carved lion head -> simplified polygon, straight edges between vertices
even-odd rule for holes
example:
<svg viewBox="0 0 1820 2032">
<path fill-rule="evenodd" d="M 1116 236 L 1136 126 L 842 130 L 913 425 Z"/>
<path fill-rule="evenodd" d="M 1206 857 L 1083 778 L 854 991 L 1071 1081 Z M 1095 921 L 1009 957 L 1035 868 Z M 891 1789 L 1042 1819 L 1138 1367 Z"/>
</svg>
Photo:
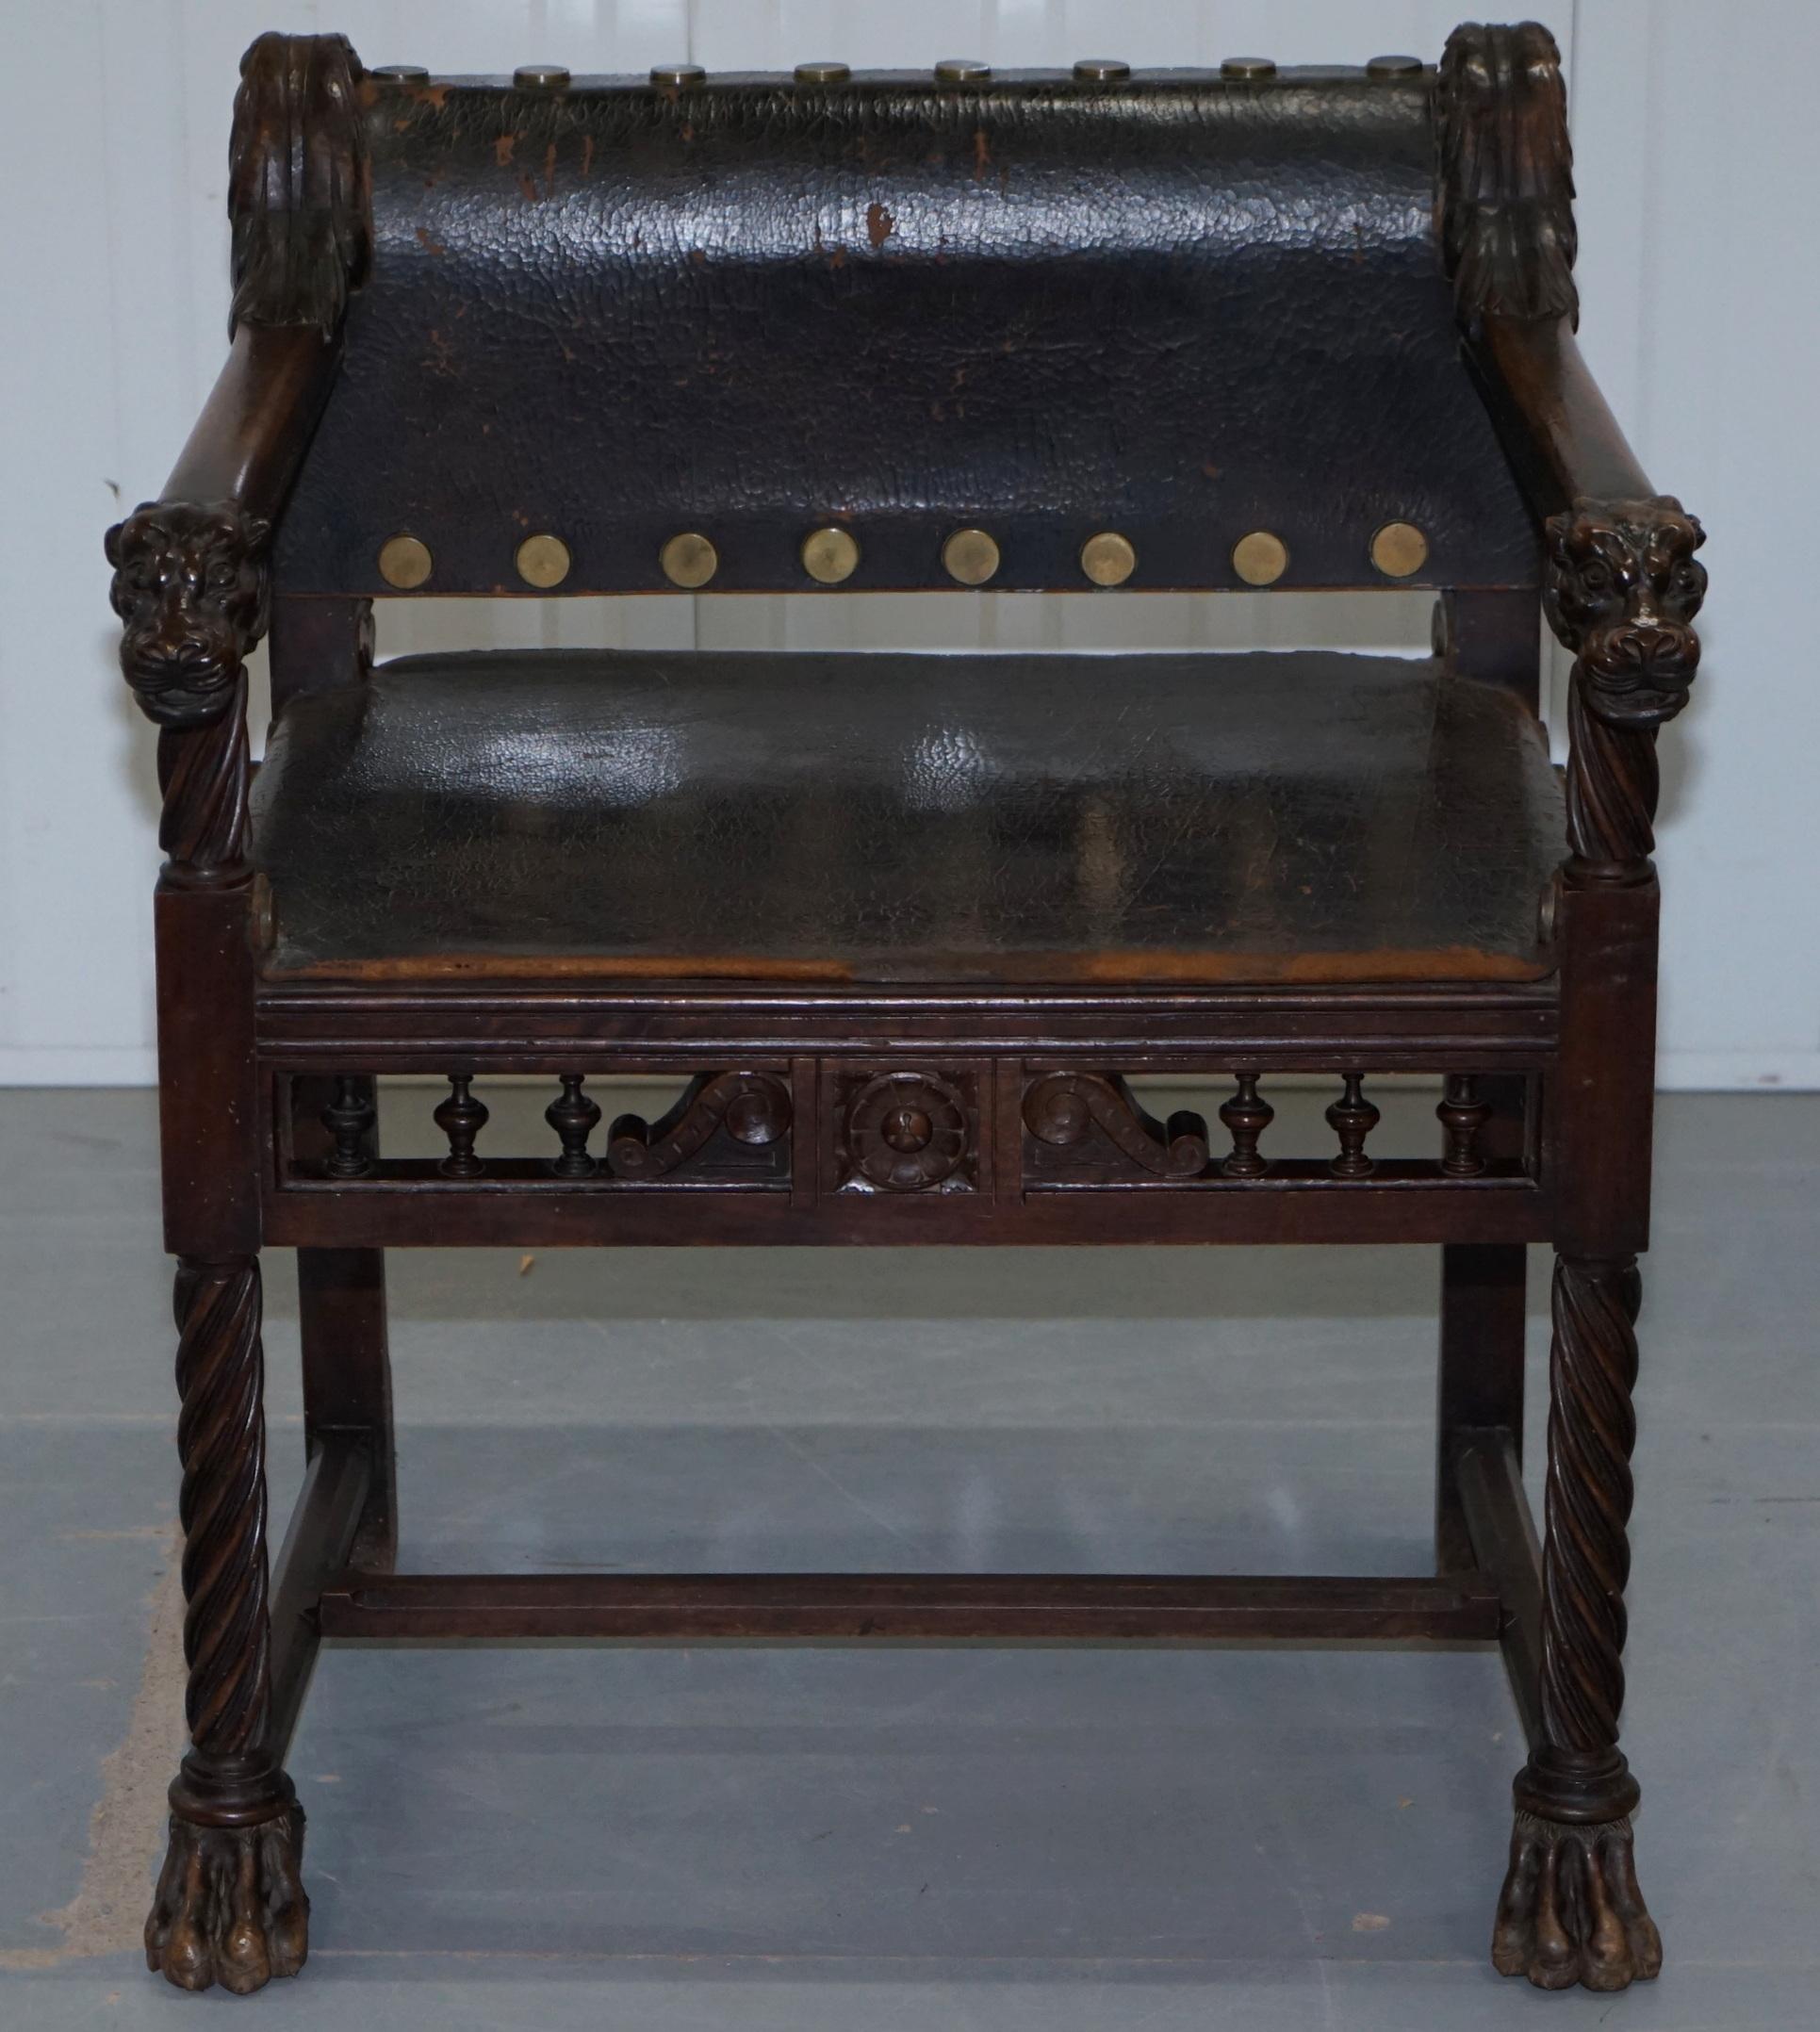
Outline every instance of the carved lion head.
<svg viewBox="0 0 1820 2032">
<path fill-rule="evenodd" d="M 1582 501 L 1548 522 L 1548 611 L 1556 632 L 1575 649 L 1591 710 L 1610 723 L 1641 729 L 1660 724 L 1680 711 L 1697 668 L 1700 644 L 1691 625 L 1704 597 L 1708 575 L 1693 554 L 1705 540 L 1699 522 L 1670 497 L 1650 500 L 1596 504 Z"/>
<path fill-rule="evenodd" d="M 146 714 L 161 727 L 180 729 L 205 725 L 227 708 L 246 653 L 266 627 L 267 582 L 262 552 L 270 525 L 226 504 L 148 503 L 107 532 L 105 549 L 115 569 L 111 602 L 124 623 L 122 667 Z"/>
</svg>

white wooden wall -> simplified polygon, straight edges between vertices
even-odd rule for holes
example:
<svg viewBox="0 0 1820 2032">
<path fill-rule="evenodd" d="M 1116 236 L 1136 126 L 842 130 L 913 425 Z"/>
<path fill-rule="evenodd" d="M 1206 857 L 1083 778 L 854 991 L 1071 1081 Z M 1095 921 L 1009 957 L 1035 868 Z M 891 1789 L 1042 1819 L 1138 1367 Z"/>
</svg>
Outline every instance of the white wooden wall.
<svg viewBox="0 0 1820 2032">
<path fill-rule="evenodd" d="M 1210 64 L 1230 54 L 1352 62 L 1388 49 L 1435 56 L 1464 0 L 0 0 L 11 76 L 0 136 L 0 1082 L 141 1082 L 151 1075 L 150 890 L 156 867 L 153 739 L 119 682 L 100 530 L 160 484 L 222 354 L 228 294 L 222 177 L 238 53 L 261 27 L 346 30 L 367 62 L 420 61 L 447 71 L 503 72 L 530 59 L 608 73 L 688 57 L 713 67 L 778 69 L 812 56 L 909 68 L 976 54 L 1005 68 L 1114 54 L 1141 64 Z M 1820 1086 L 1820 685 L 1808 666 L 1812 491 L 1820 469 L 1820 403 L 1812 393 L 1820 181 L 1820 0 L 1531 0 L 1566 56 L 1581 190 L 1582 342 L 1658 486 L 1681 494 L 1712 529 L 1705 668 L 1693 705 L 1666 740 L 1661 857 L 1666 898 L 1662 1073 L 1669 1086 Z M 845 600 L 430 603 L 382 618 L 382 650 L 492 640 L 787 645 L 865 639 L 943 647 L 1344 641 L 1421 646 L 1428 602 L 1413 595 L 1343 603 L 1269 595 L 1096 601 L 957 594 Z"/>
</svg>

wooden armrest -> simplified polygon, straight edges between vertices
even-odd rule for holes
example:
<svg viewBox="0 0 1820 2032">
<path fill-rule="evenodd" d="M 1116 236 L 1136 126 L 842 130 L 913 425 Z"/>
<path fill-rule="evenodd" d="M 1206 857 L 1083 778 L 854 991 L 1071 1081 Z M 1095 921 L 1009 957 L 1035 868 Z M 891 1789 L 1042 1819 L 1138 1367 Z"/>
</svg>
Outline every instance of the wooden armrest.
<svg viewBox="0 0 1820 2032">
<path fill-rule="evenodd" d="M 160 728 L 159 772 L 165 799 L 161 834 L 172 878 L 191 883 L 239 880 L 246 876 L 247 745 L 244 722 L 245 660 L 266 630 L 269 611 L 268 545 L 272 523 L 302 460 L 332 381 L 338 347 L 313 326 L 259 326 L 242 322 L 224 366 L 159 500 L 144 503 L 107 532 L 105 548 L 115 571 L 110 598 L 123 624 L 121 668 L 141 709 Z"/>
<path fill-rule="evenodd" d="M 1550 516 L 1582 500 L 1631 501 L 1653 499 L 1655 492 L 1611 411 L 1578 346 L 1568 320 L 1535 320 L 1491 315 L 1484 317 L 1471 351 L 1507 452 L 1539 516 Z"/>
<path fill-rule="evenodd" d="M 1655 493 L 1580 353 L 1567 319 L 1528 320 L 1487 314 L 1471 342 L 1473 356 L 1515 469 L 1542 518 L 1546 552 L 1545 610 L 1555 633 L 1576 657 L 1569 700 L 1568 878 L 1578 884 L 1648 881 L 1658 786 L 1654 742 L 1656 731 L 1681 710 L 1697 668 L 1700 646 L 1693 626 L 1708 580 L 1694 553 L 1705 540 L 1700 524 L 1674 497 Z"/>
<path fill-rule="evenodd" d="M 338 344 L 310 326 L 267 326 L 242 322 L 235 336 L 231 351 L 167 483 L 162 499 L 168 502 L 231 502 L 244 513 L 271 521 L 282 505 L 325 401 L 338 354 Z"/>
</svg>

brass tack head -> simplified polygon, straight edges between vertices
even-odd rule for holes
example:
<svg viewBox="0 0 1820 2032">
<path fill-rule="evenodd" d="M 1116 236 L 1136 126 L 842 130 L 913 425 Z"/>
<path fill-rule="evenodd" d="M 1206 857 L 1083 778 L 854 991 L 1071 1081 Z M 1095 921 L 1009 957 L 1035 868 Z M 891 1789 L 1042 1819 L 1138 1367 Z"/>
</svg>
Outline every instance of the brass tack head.
<svg viewBox="0 0 1820 2032">
<path fill-rule="evenodd" d="M 1286 572 L 1288 562 L 1287 549 L 1280 538 L 1269 531 L 1255 531 L 1245 535 L 1234 548 L 1231 560 L 1235 573 L 1247 583 L 1257 587 L 1273 583 Z"/>
<path fill-rule="evenodd" d="M 566 67 L 556 65 L 525 65 L 517 68 L 514 74 L 515 87 L 521 90 L 552 90 L 565 88 L 570 83 L 570 74 Z"/>
<path fill-rule="evenodd" d="M 1256 57 L 1237 57 L 1224 59 L 1221 66 L 1222 76 L 1231 79 L 1262 79 L 1274 75 L 1277 68 L 1273 59 Z"/>
<path fill-rule="evenodd" d="M 434 568 L 432 554 L 425 544 L 414 536 L 400 534 L 389 538 L 381 548 L 377 560 L 380 575 L 387 583 L 401 590 L 412 590 L 425 583 L 431 576 Z"/>
<path fill-rule="evenodd" d="M 1073 74 L 1076 80 L 1087 82 L 1115 82 L 1130 77 L 1130 65 L 1123 60 L 1113 58 L 1083 58 L 1075 60 L 1073 66 Z"/>
<path fill-rule="evenodd" d="M 1367 76 L 1382 80 L 1418 75 L 1425 68 L 1422 58 L 1404 55 L 1385 55 L 1369 58 L 1365 66 Z"/>
<path fill-rule="evenodd" d="M 1081 567 L 1088 579 L 1097 585 L 1107 587 L 1123 584 L 1131 575 L 1137 563 L 1135 549 L 1126 537 L 1115 532 L 1101 532 L 1088 539 L 1080 553 Z"/>
<path fill-rule="evenodd" d="M 984 85 L 991 81 L 992 74 L 991 66 L 981 61 L 967 59 L 945 59 L 937 62 L 933 69 L 936 82 L 945 85 Z"/>
<path fill-rule="evenodd" d="M 391 82 L 403 83 L 415 83 L 426 81 L 430 74 L 428 69 L 418 65 L 399 63 L 373 67 L 369 74 Z"/>
<path fill-rule="evenodd" d="M 942 554 L 944 566 L 951 577 L 962 585 L 978 586 L 988 582 L 998 570 L 1000 560 L 999 546 L 988 533 L 972 527 L 953 532 L 944 542 Z"/>
<path fill-rule="evenodd" d="M 703 66 L 688 63 L 652 66 L 649 74 L 649 82 L 654 86 L 680 89 L 689 89 L 705 83 L 707 74 Z"/>
<path fill-rule="evenodd" d="M 1370 552 L 1373 565 L 1385 577 L 1407 578 L 1420 570 L 1428 556 L 1428 543 L 1421 530 L 1409 522 L 1394 521 L 1381 527 L 1371 538 Z"/>
<path fill-rule="evenodd" d="M 555 587 L 566 578 L 571 565 L 571 555 L 567 547 L 560 538 L 549 533 L 536 533 L 525 539 L 519 546 L 516 554 L 516 567 L 521 578 L 529 584 L 541 588 Z"/>
<path fill-rule="evenodd" d="M 837 526 L 828 526 L 812 532 L 804 541 L 799 551 L 804 571 L 820 584 L 835 584 L 845 581 L 856 569 L 860 557 L 860 547 L 850 533 Z"/>
<path fill-rule="evenodd" d="M 844 83 L 850 77 L 850 69 L 845 63 L 835 61 L 813 61 L 797 64 L 793 73 L 795 83 L 807 85 Z"/>
<path fill-rule="evenodd" d="M 660 563 L 666 577 L 679 587 L 693 590 L 708 584 L 718 568 L 718 557 L 714 546 L 706 536 L 695 532 L 685 532 L 672 536 L 664 546 L 660 554 Z"/>
</svg>

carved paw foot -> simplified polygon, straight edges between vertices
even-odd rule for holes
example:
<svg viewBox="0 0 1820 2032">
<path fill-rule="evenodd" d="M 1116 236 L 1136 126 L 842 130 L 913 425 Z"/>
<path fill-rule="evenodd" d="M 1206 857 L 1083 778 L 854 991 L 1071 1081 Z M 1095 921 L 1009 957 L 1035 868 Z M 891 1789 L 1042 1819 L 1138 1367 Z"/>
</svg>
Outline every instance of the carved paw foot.
<svg viewBox="0 0 1820 2032">
<path fill-rule="evenodd" d="M 1492 1948 L 1493 1964 L 1501 1975 L 1525 1975 L 1532 1983 L 1550 1991 L 1580 1984 L 1598 1991 L 1617 1991 L 1658 1975 L 1663 1960 L 1660 1935 L 1645 1906 L 1634 1866 L 1631 1819 L 1579 1825 L 1551 1821 L 1517 1811 L 1508 1872 L 1499 1904 Z"/>
<path fill-rule="evenodd" d="M 169 1847 L 144 1932 L 148 1967 L 179 1987 L 199 1991 L 216 1983 L 239 1995 L 259 1990 L 272 1977 L 295 1975 L 306 1960 L 308 1903 L 299 1874 L 304 1824 L 302 1810 L 293 1803 L 283 1815 L 241 1830 L 201 1826 L 172 1815 Z"/>
</svg>

